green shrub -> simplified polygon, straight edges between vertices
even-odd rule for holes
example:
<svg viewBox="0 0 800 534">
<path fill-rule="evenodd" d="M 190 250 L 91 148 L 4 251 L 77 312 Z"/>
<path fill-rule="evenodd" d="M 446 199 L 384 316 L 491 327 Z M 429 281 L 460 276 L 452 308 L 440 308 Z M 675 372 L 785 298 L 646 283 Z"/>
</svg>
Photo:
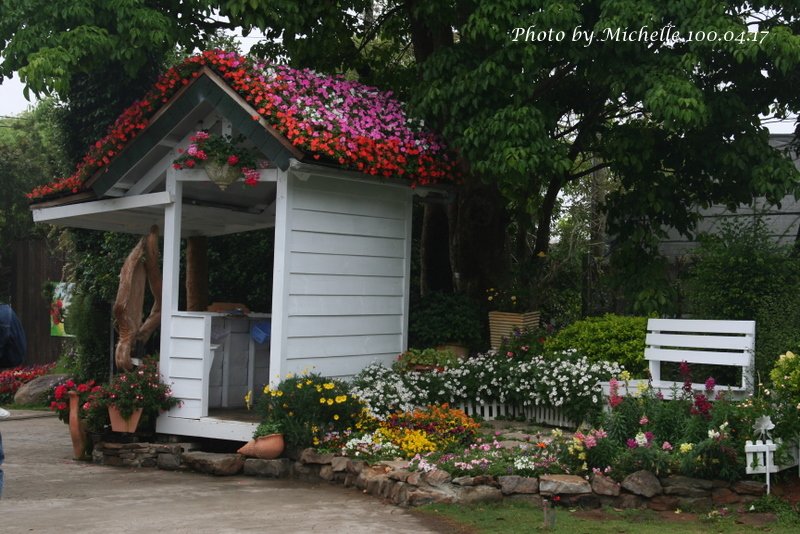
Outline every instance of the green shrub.
<svg viewBox="0 0 800 534">
<path fill-rule="evenodd" d="M 686 285 L 686 300 L 694 317 L 700 319 L 755 320 L 757 325 L 755 366 L 761 382 L 765 381 L 768 373 L 778 356 L 787 350 L 800 349 L 800 299 L 797 295 L 800 288 L 800 264 L 790 247 L 775 244 L 763 220 L 757 219 L 753 222 L 724 222 L 717 234 L 703 239 L 697 253 L 697 257 Z"/>
<path fill-rule="evenodd" d="M 410 311 L 409 337 L 412 345 L 417 346 L 429 347 L 451 343 L 462 343 L 473 349 L 480 344 L 482 323 L 479 304 L 465 295 L 435 292 L 425 296 Z"/>
<path fill-rule="evenodd" d="M 99 382 L 105 382 L 109 375 L 109 320 L 110 310 L 108 305 L 98 301 L 84 293 L 77 293 L 73 298 L 70 307 L 71 324 L 75 342 L 74 372 L 77 380 L 82 381 L 93 379 Z"/>
<path fill-rule="evenodd" d="M 780 246 L 774 242 L 764 222 L 759 218 L 753 222 L 741 221 L 723 222 L 715 235 L 703 237 L 697 252 L 697 258 L 688 280 L 686 298 L 693 316 L 700 319 L 755 320 L 765 298 L 784 298 L 792 294 L 788 289 L 797 285 L 800 271 L 789 247 Z"/>
<path fill-rule="evenodd" d="M 647 319 L 643 317 L 633 317 L 608 314 L 600 317 L 593 317 L 578 321 L 564 328 L 551 338 L 545 341 L 545 349 L 550 352 L 562 351 L 574 348 L 592 361 L 606 361 L 617 362 L 634 375 L 643 375 L 647 367 L 644 357 L 645 340 Z"/>
<path fill-rule="evenodd" d="M 417 366 L 430 366 L 440 368 L 451 367 L 457 364 L 459 359 L 451 350 L 438 350 L 434 348 L 416 349 L 412 348 L 399 355 L 398 359 L 393 366 L 396 371 L 401 372 L 412 370 Z"/>
</svg>

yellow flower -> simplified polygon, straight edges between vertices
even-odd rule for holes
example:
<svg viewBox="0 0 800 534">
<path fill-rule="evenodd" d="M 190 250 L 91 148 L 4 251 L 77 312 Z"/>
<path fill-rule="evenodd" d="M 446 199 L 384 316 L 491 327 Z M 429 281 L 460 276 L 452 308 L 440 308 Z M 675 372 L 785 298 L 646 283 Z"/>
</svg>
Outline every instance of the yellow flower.
<svg viewBox="0 0 800 534">
<path fill-rule="evenodd" d="M 637 395 L 641 396 L 647 390 L 648 386 L 647 382 L 642 381 L 637 384 Z"/>
<path fill-rule="evenodd" d="M 347 399 L 347 395 L 340 395 L 335 398 L 335 402 L 338 403 L 342 403 L 346 401 Z"/>
<path fill-rule="evenodd" d="M 281 397 L 282 395 L 283 397 L 284 392 L 282 390 L 278 390 L 277 392 L 277 396 Z"/>
<path fill-rule="evenodd" d="M 312 385 L 313 383 L 313 381 L 309 379 L 308 378 L 305 382 L 306 385 Z"/>
<path fill-rule="evenodd" d="M 625 370 L 620 373 L 620 377 L 623 381 L 627 381 L 631 379 L 631 375 L 629 371 Z"/>
<path fill-rule="evenodd" d="M 297 389 L 302 389 L 303 385 L 303 383 L 302 382 L 298 382 L 296 385 Z"/>
<path fill-rule="evenodd" d="M 294 416 L 294 412 L 290 411 L 288 412 L 288 416 L 290 416 L 290 417 Z"/>
<path fill-rule="evenodd" d="M 247 409 L 249 410 L 252 406 L 252 392 L 250 389 L 244 397 L 245 404 Z"/>
<path fill-rule="evenodd" d="M 338 414 L 334 414 L 333 417 L 334 420 L 338 421 L 340 417 L 339 416 Z"/>
<path fill-rule="evenodd" d="M 314 437 L 312 441 L 312 442 L 314 445 L 318 445 L 320 444 L 320 440 L 316 437 Z"/>
<path fill-rule="evenodd" d="M 323 384 L 324 389 L 329 390 L 334 389 L 334 384 L 329 382 L 330 383 L 327 383 Z"/>
<path fill-rule="evenodd" d="M 693 444 L 689 443 L 684 443 L 680 444 L 679 449 L 680 452 L 685 454 L 691 452 L 693 449 Z"/>
<path fill-rule="evenodd" d="M 263 389 L 263 393 L 265 394 L 270 392 L 270 387 L 269 385 L 265 385 Z"/>
<path fill-rule="evenodd" d="M 587 454 L 584 452 L 580 452 L 582 453 L 578 454 L 578 459 L 581 460 L 586 460 L 587 458 Z"/>
<path fill-rule="evenodd" d="M 324 404 L 326 403 L 326 399 L 323 397 L 321 398 L 320 399 L 320 404 Z"/>
<path fill-rule="evenodd" d="M 288 374 L 284 377 L 287 379 L 290 379 L 294 377 L 294 374 L 292 373 L 286 373 Z"/>
<path fill-rule="evenodd" d="M 334 399 L 330 398 L 329 397 L 326 402 L 329 406 L 334 404 Z"/>
<path fill-rule="evenodd" d="M 320 385 L 316 385 L 315 388 L 317 392 L 322 392 L 322 387 Z"/>
</svg>

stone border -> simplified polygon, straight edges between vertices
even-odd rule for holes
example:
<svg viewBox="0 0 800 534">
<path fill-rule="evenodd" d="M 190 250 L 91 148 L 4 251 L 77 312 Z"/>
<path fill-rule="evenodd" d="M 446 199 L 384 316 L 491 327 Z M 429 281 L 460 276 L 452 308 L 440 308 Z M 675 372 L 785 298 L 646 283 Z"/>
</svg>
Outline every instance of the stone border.
<svg viewBox="0 0 800 534">
<path fill-rule="evenodd" d="M 167 470 L 192 470 L 220 476 L 243 475 L 271 478 L 292 478 L 317 482 L 322 480 L 354 488 L 401 506 L 417 506 L 434 503 L 471 504 L 481 502 L 497 502 L 507 499 L 525 501 L 540 507 L 544 499 L 558 496 L 561 505 L 588 508 L 607 506 L 618 508 L 647 508 L 659 511 L 670 511 L 678 508 L 689 511 L 707 511 L 715 507 L 748 504 L 765 494 L 766 484 L 745 480 L 732 483 L 720 480 L 708 480 L 679 476 L 657 477 L 648 471 L 636 471 L 620 483 L 598 473 L 589 479 L 573 475 L 544 475 L 540 477 L 500 476 L 453 477 L 447 472 L 436 469 L 428 472 L 410 471 L 406 461 L 391 461 L 368 465 L 365 461 L 304 449 L 295 460 L 284 458 L 269 460 L 249 458 L 237 453 L 225 454 L 200 452 L 195 443 L 100 443 L 95 445 L 93 461 L 100 464 L 133 467 L 156 467 Z"/>
</svg>

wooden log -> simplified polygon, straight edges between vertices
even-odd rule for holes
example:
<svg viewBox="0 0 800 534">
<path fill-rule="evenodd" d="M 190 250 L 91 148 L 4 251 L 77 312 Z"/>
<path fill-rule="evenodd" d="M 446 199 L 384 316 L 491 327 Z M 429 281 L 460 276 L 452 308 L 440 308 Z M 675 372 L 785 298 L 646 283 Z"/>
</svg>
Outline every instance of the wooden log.
<svg viewBox="0 0 800 534">
<path fill-rule="evenodd" d="M 159 263 L 159 231 L 158 226 L 153 225 L 145 241 L 145 267 L 149 287 L 154 299 L 154 302 L 149 315 L 139 329 L 137 336 L 137 340 L 143 343 L 147 341 L 154 331 L 160 326 L 162 301 L 162 282 L 161 271 Z"/>
<path fill-rule="evenodd" d="M 144 263 L 145 253 L 145 241 L 143 237 L 132 250 L 126 259 L 120 273 L 120 281 L 113 309 L 113 315 L 116 322 L 118 333 L 118 340 L 115 352 L 115 361 L 118 368 L 128 370 L 132 369 L 131 353 L 142 322 L 142 313 L 144 302 L 144 290 L 147 276 Z"/>
</svg>

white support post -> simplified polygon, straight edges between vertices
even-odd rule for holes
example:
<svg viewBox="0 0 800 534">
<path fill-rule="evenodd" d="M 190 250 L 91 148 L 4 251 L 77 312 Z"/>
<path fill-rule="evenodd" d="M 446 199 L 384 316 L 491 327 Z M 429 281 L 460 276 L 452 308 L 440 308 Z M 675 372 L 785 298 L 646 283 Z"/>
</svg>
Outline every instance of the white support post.
<svg viewBox="0 0 800 534">
<path fill-rule="evenodd" d="M 160 369 L 163 380 L 169 375 L 169 354 L 172 314 L 177 311 L 179 288 L 180 252 L 181 223 L 182 213 L 182 183 L 176 180 L 175 170 L 170 168 L 167 172 L 166 185 L 166 191 L 171 195 L 173 202 L 165 207 L 164 216 L 164 236 L 162 303 L 160 354 Z"/>
</svg>

